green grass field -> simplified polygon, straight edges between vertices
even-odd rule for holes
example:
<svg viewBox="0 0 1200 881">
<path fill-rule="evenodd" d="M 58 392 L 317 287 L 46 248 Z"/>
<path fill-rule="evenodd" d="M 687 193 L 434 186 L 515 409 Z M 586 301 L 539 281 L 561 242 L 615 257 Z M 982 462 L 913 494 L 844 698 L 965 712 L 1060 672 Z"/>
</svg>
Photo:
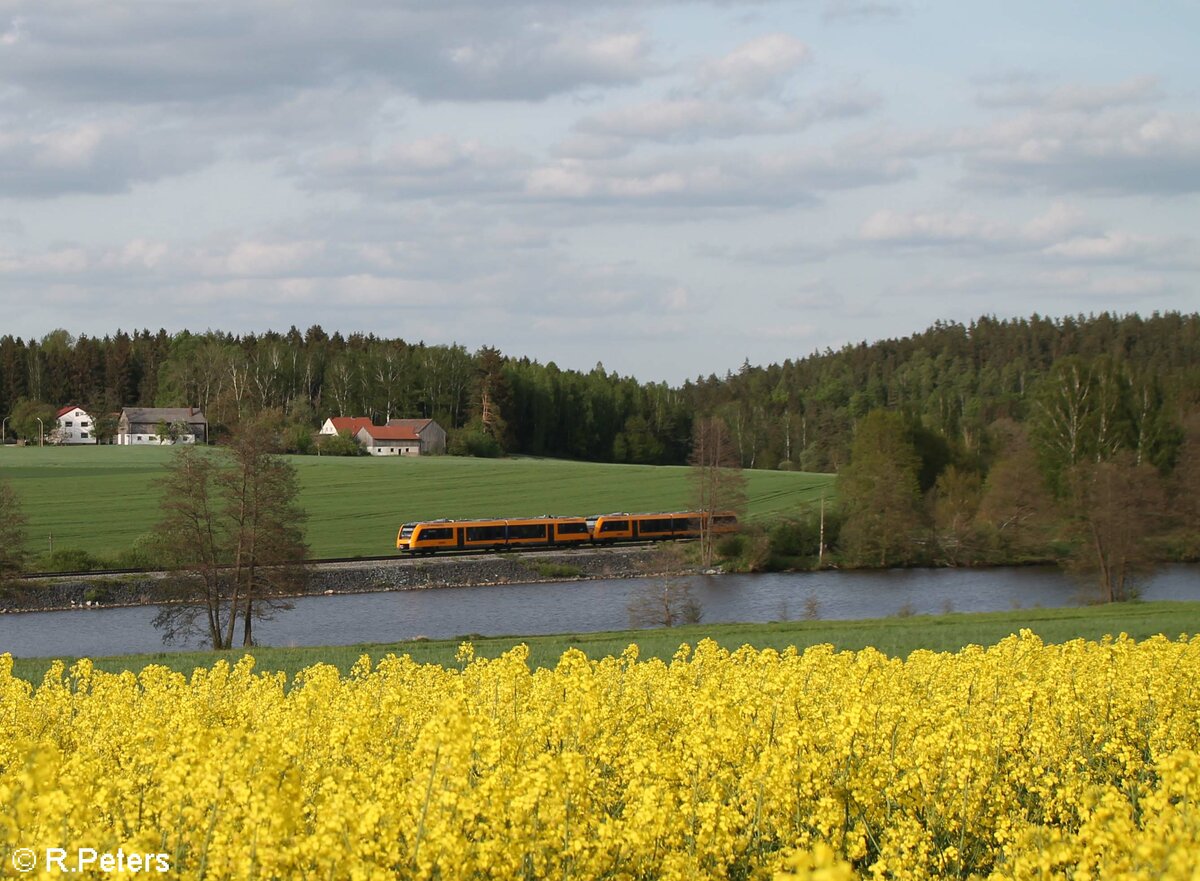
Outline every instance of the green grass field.
<svg viewBox="0 0 1200 881">
<path fill-rule="evenodd" d="M 669 510 L 688 507 L 691 490 L 687 467 L 615 465 L 526 458 L 491 460 L 451 457 L 383 458 L 289 457 L 299 472 L 302 503 L 309 515 L 307 534 L 313 556 L 326 557 L 385 554 L 393 551 L 397 527 L 406 520 L 421 519 Z M 106 446 L 68 448 L 0 447 L 0 476 L 9 479 L 21 497 L 32 552 L 38 556 L 50 550 L 76 549 L 111 558 L 152 528 L 158 516 L 161 493 L 155 485 L 172 454 L 171 448 Z M 749 519 L 795 514 L 833 492 L 833 475 L 769 471 L 748 471 Z"/>
<path fill-rule="evenodd" d="M 781 650 L 793 645 L 800 649 L 826 643 L 840 650 L 859 650 L 870 645 L 893 657 L 906 657 L 915 650 L 956 651 L 969 644 L 988 646 L 1026 627 L 1051 644 L 1078 638 L 1097 639 L 1122 633 L 1141 640 L 1161 633 L 1171 638 L 1200 633 L 1200 602 L 1150 602 L 1071 608 L 845 621 L 814 621 L 749 624 L 692 625 L 670 629 L 547 636 L 472 639 L 478 657 L 494 657 L 522 642 L 530 646 L 530 664 L 552 668 L 566 648 L 577 647 L 593 658 L 619 654 L 631 643 L 638 643 L 640 658 L 671 658 L 683 642 L 693 646 L 701 639 L 712 638 L 731 650 L 744 645 Z M 295 648 L 257 648 L 252 651 L 259 671 L 284 671 L 290 678 L 299 670 L 317 663 L 332 663 L 344 673 L 364 654 L 376 660 L 388 654 L 409 655 L 420 662 L 454 666 L 458 639 L 347 646 Z M 95 659 L 96 667 L 107 671 L 138 670 L 154 663 L 188 674 L 197 667 L 208 667 L 223 657 L 234 662 L 247 652 L 235 649 L 229 652 L 160 653 Z M 45 659 L 15 659 L 14 674 L 31 681 L 39 682 L 52 661 Z"/>
</svg>

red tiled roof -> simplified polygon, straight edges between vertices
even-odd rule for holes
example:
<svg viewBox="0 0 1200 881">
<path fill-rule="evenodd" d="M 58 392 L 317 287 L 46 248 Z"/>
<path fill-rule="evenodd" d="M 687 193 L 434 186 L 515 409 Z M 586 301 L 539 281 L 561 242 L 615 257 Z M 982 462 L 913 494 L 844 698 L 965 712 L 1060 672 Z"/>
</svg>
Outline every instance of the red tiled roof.
<svg viewBox="0 0 1200 881">
<path fill-rule="evenodd" d="M 68 405 L 61 408 L 56 414 L 56 418 L 60 418 L 67 413 L 72 411 L 76 409 L 76 405 Z"/>
<path fill-rule="evenodd" d="M 400 427 L 411 428 L 413 431 L 418 432 L 429 424 L 433 420 L 429 419 L 390 419 L 387 423 L 387 427 Z"/>
<path fill-rule="evenodd" d="M 374 440 L 409 441 L 419 441 L 420 439 L 415 430 L 409 426 L 376 426 L 368 424 L 363 427 Z"/>
<path fill-rule="evenodd" d="M 371 419 L 367 417 L 331 417 L 330 420 L 335 431 L 339 433 L 347 432 L 352 436 L 356 435 L 361 428 L 366 427 L 370 427 L 372 424 Z"/>
</svg>

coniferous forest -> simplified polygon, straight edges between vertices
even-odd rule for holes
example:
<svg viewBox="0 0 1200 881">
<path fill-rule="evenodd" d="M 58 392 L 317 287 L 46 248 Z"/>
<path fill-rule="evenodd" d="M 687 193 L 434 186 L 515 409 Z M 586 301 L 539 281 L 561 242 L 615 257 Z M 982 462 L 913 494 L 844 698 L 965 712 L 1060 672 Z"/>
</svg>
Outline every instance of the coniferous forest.
<svg viewBox="0 0 1200 881">
<path fill-rule="evenodd" d="M 79 404 L 95 415 L 100 436 L 115 429 L 115 414 L 124 406 L 196 406 L 208 416 L 215 439 L 247 417 L 276 414 L 290 452 L 310 452 L 315 429 L 330 415 L 436 418 L 450 433 L 450 452 L 478 455 L 513 453 L 609 462 L 686 464 L 696 421 L 712 415 L 725 421 L 734 457 L 744 467 L 839 472 L 843 504 L 828 527 L 846 561 L 880 566 L 915 562 L 964 563 L 1047 556 L 1050 541 L 1066 541 L 1066 523 L 1082 531 L 1073 541 L 1098 546 L 1097 530 L 1126 528 L 1087 522 L 1084 512 L 1104 510 L 1123 523 L 1140 518 L 1128 511 L 1172 511 L 1172 524 L 1151 532 L 1173 535 L 1171 556 L 1195 557 L 1195 500 L 1200 493 L 1200 314 L 1105 315 L 1007 320 L 985 317 L 966 325 L 942 322 L 907 338 L 849 345 L 766 366 L 746 363 L 735 373 L 697 378 L 675 387 L 621 376 L 598 365 L 586 374 L 486 347 L 480 350 L 310 329 L 253 334 L 123 331 L 98 339 L 57 330 L 36 341 L 0 335 L 0 414 L 9 415 L 8 434 L 30 437 L 64 404 Z"/>
</svg>

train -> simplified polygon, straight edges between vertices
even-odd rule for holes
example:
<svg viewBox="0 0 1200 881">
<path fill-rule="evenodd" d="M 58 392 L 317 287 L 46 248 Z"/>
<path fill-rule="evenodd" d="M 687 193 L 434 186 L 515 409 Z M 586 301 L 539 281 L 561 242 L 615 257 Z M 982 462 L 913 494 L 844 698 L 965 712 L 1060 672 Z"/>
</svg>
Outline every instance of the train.
<svg viewBox="0 0 1200 881">
<path fill-rule="evenodd" d="M 604 545 L 626 542 L 674 540 L 699 538 L 707 521 L 713 534 L 735 533 L 739 524 L 735 513 L 686 511 L 665 513 L 617 513 L 585 517 L 548 515 L 530 518 L 416 521 L 404 523 L 397 534 L 396 546 L 399 551 L 412 555 L 471 550 L 499 551 L 527 547 L 576 547 L 586 545 Z"/>
</svg>

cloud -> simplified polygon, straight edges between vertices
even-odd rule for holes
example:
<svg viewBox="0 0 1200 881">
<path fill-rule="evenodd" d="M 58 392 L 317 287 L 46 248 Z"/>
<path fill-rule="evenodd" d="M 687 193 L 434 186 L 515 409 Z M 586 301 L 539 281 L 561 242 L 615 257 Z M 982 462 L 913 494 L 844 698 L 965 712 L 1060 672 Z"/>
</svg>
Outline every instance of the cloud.
<svg viewBox="0 0 1200 881">
<path fill-rule="evenodd" d="M 525 179 L 525 195 L 532 200 L 562 201 L 686 207 L 781 207 L 813 202 L 819 193 L 895 182 L 910 175 L 912 169 L 903 161 L 883 161 L 851 155 L 786 149 L 778 152 L 665 155 L 626 160 L 589 162 L 572 159 L 557 160 L 535 169 Z"/>
<path fill-rule="evenodd" d="M 125 193 L 136 183 L 152 181 L 186 170 L 213 157 L 212 147 L 196 143 L 176 132 L 155 128 L 152 124 L 129 118 L 55 125 L 43 124 L 9 125 L 0 130 L 0 197 L 43 197 L 75 192 L 96 193 Z"/>
<path fill-rule="evenodd" d="M 497 4 L 482 2 L 340 4 L 331 0 L 298 0 L 284 8 L 272 0 L 245 0 L 236 4 L 214 5 L 193 0 L 171 3 L 137 0 L 101 4 L 62 0 L 11 0 L 0 73 L 10 85 L 65 103 L 166 104 L 213 102 L 255 94 L 266 98 L 335 81 L 351 86 L 373 80 L 384 81 L 421 99 L 476 100 L 538 100 L 587 86 L 634 82 L 651 70 L 648 39 L 641 30 L 598 21 L 564 3 Z"/>
<path fill-rule="evenodd" d="M 854 20 L 863 20 L 890 19 L 901 17 L 909 11 L 906 3 L 883 0 L 827 0 L 822 18 L 830 22 Z"/>
<path fill-rule="evenodd" d="M 1200 192 L 1200 114 L 1123 108 L 1093 113 L 1074 111 L 1034 111 L 980 128 L 959 130 L 951 139 L 950 149 L 963 154 L 969 184 L 984 188 L 1022 189 L 1035 188 L 1057 193 L 1070 192 L 1110 195 L 1145 193 L 1165 195 Z"/>
<path fill-rule="evenodd" d="M 490 147 L 476 139 L 460 140 L 445 134 L 405 141 L 395 141 L 377 149 L 345 147 L 331 147 L 289 164 L 307 189 L 346 189 L 373 195 L 381 193 L 407 197 L 482 195 L 518 191 L 522 176 L 533 164 L 533 160 L 512 151 Z"/>
<path fill-rule="evenodd" d="M 1195 258 L 1197 242 L 1190 238 L 1146 235 L 1120 230 L 1105 230 L 1074 206 L 1054 202 L 1043 214 L 1022 223 L 1001 222 L 968 212 L 905 212 L 883 209 L 873 212 L 859 228 L 859 242 L 870 247 L 897 249 L 920 249 L 962 255 L 1022 255 L 1030 259 L 1079 265 L 1100 264 L 1153 267 L 1162 270 L 1200 268 L 1200 259 Z"/>
<path fill-rule="evenodd" d="M 727 97 L 744 98 L 758 98 L 777 91 L 791 74 L 810 61 L 812 53 L 808 45 L 794 36 L 784 33 L 771 33 L 745 42 L 729 53 L 702 66 L 698 78 L 703 87 L 713 89 Z"/>
<path fill-rule="evenodd" d="M 980 244 L 993 243 L 1004 239 L 1008 234 L 999 224 L 970 213 L 925 213 L 903 212 L 881 209 L 871 214 L 861 226 L 860 235 L 863 240 L 911 247 L 938 246 L 950 244 Z"/>
<path fill-rule="evenodd" d="M 1034 81 L 1025 74 L 983 81 L 977 97 L 978 104 L 985 107 L 1010 108 L 1014 107 L 1077 111 L 1096 111 L 1116 107 L 1154 103 L 1164 97 L 1158 78 L 1150 76 L 1136 77 L 1117 84 L 1070 84 L 1050 86 Z"/>
</svg>

